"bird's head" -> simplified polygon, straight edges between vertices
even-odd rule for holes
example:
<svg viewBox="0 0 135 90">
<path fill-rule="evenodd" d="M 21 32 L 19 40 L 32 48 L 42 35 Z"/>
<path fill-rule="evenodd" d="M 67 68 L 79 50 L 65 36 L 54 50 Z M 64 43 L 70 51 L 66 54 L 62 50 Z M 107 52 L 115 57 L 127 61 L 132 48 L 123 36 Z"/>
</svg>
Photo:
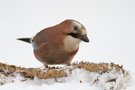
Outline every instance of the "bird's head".
<svg viewBox="0 0 135 90">
<path fill-rule="evenodd" d="M 65 37 L 64 42 L 66 49 L 71 51 L 74 50 L 78 49 L 79 45 L 79 44 L 81 41 L 88 42 L 89 42 L 89 40 L 87 36 L 87 32 L 85 28 L 82 24 L 75 20 L 71 20 L 70 19 L 66 20 L 61 23 L 62 25 L 61 26 L 63 27 L 62 32 L 64 33 Z"/>
<path fill-rule="evenodd" d="M 63 24 L 64 28 L 67 28 L 65 29 L 67 30 L 63 29 L 63 31 L 66 35 L 68 37 L 72 37 L 72 38 L 80 40 L 80 41 L 89 42 L 89 40 L 87 36 L 87 32 L 86 29 L 82 24 L 75 20 L 71 20 L 69 19 L 64 21 L 60 24 Z"/>
</svg>

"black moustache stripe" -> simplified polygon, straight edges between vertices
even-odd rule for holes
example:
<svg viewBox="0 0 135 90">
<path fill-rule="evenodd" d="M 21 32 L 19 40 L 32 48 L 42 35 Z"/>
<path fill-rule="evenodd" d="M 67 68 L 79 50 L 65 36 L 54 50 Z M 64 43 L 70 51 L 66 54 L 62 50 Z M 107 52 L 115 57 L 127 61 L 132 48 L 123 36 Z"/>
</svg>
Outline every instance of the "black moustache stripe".
<svg viewBox="0 0 135 90">
<path fill-rule="evenodd" d="M 80 36 L 77 34 L 72 32 L 67 34 L 68 35 L 69 35 L 75 38 L 78 38 Z"/>
</svg>

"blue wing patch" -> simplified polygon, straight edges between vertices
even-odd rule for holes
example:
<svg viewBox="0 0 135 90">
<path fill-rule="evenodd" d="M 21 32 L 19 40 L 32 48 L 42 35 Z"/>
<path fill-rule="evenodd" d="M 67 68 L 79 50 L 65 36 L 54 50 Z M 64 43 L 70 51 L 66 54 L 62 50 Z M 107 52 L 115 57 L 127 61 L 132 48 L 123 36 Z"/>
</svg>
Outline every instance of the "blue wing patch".
<svg viewBox="0 0 135 90">
<path fill-rule="evenodd" d="M 37 50 L 37 47 L 35 43 L 33 42 L 31 42 L 32 46 L 33 46 L 34 50 Z"/>
</svg>

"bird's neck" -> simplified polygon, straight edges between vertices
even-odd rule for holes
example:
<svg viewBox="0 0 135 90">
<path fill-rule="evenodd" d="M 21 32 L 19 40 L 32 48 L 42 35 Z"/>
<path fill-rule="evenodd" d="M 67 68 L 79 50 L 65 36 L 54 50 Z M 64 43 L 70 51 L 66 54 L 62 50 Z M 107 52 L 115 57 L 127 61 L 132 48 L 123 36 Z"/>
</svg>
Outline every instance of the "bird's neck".
<svg viewBox="0 0 135 90">
<path fill-rule="evenodd" d="M 70 52 L 72 52 L 78 50 L 80 42 L 82 41 L 71 36 L 66 36 L 64 40 L 64 47 L 65 51 Z"/>
</svg>

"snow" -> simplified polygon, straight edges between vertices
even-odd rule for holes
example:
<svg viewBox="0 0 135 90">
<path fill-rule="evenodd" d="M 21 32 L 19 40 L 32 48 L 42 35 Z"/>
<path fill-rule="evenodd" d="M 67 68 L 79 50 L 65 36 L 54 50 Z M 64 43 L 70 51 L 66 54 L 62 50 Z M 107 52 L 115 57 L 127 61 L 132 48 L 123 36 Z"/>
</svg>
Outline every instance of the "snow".
<svg viewBox="0 0 135 90">
<path fill-rule="evenodd" d="M 1 90 L 44 90 L 42 89 L 49 90 L 54 90 L 55 89 L 60 90 L 64 89 L 65 90 L 70 90 L 74 89 L 81 90 L 87 90 L 91 89 L 92 90 L 96 90 L 96 88 L 95 87 L 91 87 L 87 84 L 82 84 L 74 82 L 69 82 L 71 83 L 66 83 L 60 84 L 56 83 L 56 84 L 50 86 L 48 85 L 36 86 L 38 85 L 31 85 L 30 83 L 30 85 L 27 83 L 22 83 L 8 84 L 6 85 L 1 87 Z M 72 85 L 74 86 L 71 86 Z"/>
<path fill-rule="evenodd" d="M 114 89 L 119 90 L 119 88 L 123 87 L 123 90 L 134 90 L 135 88 L 135 28 L 135 0 L 0 0 L 0 62 L 11 64 L 24 67 L 40 67 L 43 65 L 37 61 L 32 53 L 32 47 L 29 45 L 22 42 L 17 41 L 16 38 L 25 37 L 31 37 L 36 34 L 40 30 L 46 27 L 54 25 L 64 20 L 69 18 L 74 19 L 82 23 L 86 27 L 90 40 L 89 44 L 82 43 L 77 54 L 74 59 L 75 60 L 79 61 L 85 60 L 91 62 L 112 62 L 117 63 L 124 66 L 125 69 L 129 71 L 130 76 L 128 76 L 122 79 L 123 76 L 120 71 L 119 73 L 115 73 L 115 71 L 110 72 L 100 76 L 98 73 L 88 73 L 87 71 L 79 70 L 75 70 L 70 77 L 58 79 L 58 83 L 53 79 L 49 79 L 44 81 L 40 80 L 35 77 L 34 81 L 29 80 L 22 82 L 19 81 L 24 79 L 17 74 L 17 78 L 14 83 L 7 83 L 11 82 L 15 79 L 11 77 L 9 78 L 1 78 L 0 80 L 6 80 L 7 84 L 0 86 L 0 90 L 44 90 L 42 89 L 49 90 L 59 89 L 70 90 L 68 89 L 75 90 L 102 90 L 110 88 L 111 86 L 115 86 Z M 117 78 L 116 83 L 112 82 L 108 83 L 104 83 L 111 78 Z M 93 85 L 94 80 L 98 77 L 99 81 Z M 80 77 L 82 82 L 80 84 Z M 130 79 L 128 83 L 129 77 Z"/>
<path fill-rule="evenodd" d="M 68 90 L 73 87 L 78 90 L 82 90 L 82 89 L 86 90 L 90 89 L 95 90 L 125 90 L 130 81 L 131 77 L 130 76 L 126 71 L 126 73 L 122 73 L 122 71 L 119 71 L 113 70 L 109 72 L 103 73 L 102 74 L 99 72 L 91 72 L 85 70 L 85 69 L 81 69 L 75 68 L 77 69 L 73 69 L 72 73 L 70 74 L 66 77 L 57 78 L 45 79 L 40 79 L 35 77 L 34 80 L 27 79 L 18 74 L 14 73 L 14 75 L 17 77 L 0 78 L 1 83 L 3 79 L 4 84 L 6 81 L 6 84 L 1 86 L 0 88 L 4 90 L 8 90 L 6 89 L 9 88 L 11 89 L 9 90 L 14 90 L 18 89 L 21 90 L 20 88 L 22 88 L 24 90 L 32 89 L 39 90 L 44 88 L 48 90 L 51 90 L 55 88 L 56 87 L 58 89 L 63 89 Z M 11 86 L 13 88 L 10 88 Z"/>
</svg>

